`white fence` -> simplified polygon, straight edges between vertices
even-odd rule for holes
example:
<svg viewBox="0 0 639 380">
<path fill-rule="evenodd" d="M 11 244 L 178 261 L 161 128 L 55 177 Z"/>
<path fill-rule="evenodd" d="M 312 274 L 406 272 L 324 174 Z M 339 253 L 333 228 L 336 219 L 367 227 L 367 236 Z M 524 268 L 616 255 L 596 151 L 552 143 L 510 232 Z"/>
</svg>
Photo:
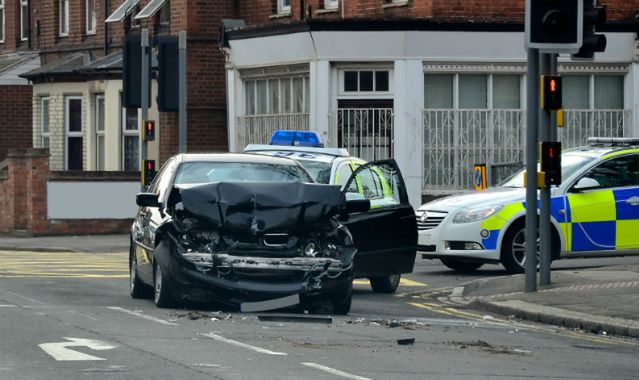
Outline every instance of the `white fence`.
<svg viewBox="0 0 639 380">
<path fill-rule="evenodd" d="M 238 117 L 238 124 L 237 129 L 238 136 L 237 145 L 243 149 L 247 144 L 267 144 L 275 130 L 309 130 L 309 113 L 296 113 L 294 114 L 277 114 L 255 115 L 244 116 Z"/>
<path fill-rule="evenodd" d="M 423 142 L 424 146 L 423 190 L 459 190 L 472 188 L 472 168 L 475 163 L 486 163 L 493 177 L 491 183 L 499 182 L 524 165 L 525 149 L 525 132 L 526 116 L 524 110 L 501 110 L 469 109 L 465 110 L 443 109 L 426 109 L 423 113 Z M 565 127 L 560 129 L 559 138 L 565 149 L 586 144 L 587 137 L 596 136 L 619 137 L 624 136 L 624 129 L 629 129 L 631 110 L 567 110 L 565 114 Z"/>
</svg>

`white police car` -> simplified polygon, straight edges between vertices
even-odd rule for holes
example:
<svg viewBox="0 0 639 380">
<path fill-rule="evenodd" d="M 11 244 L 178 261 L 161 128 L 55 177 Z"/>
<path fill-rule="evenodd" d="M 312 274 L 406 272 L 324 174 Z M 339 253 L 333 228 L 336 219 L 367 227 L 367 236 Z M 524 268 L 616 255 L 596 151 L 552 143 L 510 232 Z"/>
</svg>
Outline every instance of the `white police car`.
<svg viewBox="0 0 639 380">
<path fill-rule="evenodd" d="M 590 138 L 590 146 L 563 151 L 562 156 L 562 184 L 551 190 L 551 208 L 553 259 L 596 256 L 618 256 L 639 254 L 639 139 L 621 138 Z M 418 220 L 418 249 L 423 258 L 440 259 L 447 267 L 460 271 L 473 271 L 487 263 L 501 263 L 511 273 L 523 272 L 525 262 L 525 192 L 523 170 L 499 186 L 471 194 L 447 197 L 422 205 L 416 213 Z"/>
<path fill-rule="evenodd" d="M 318 133 L 306 131 L 275 131 L 269 144 L 250 144 L 244 149 L 244 153 L 254 153 L 288 158 L 296 160 L 309 172 L 316 182 L 344 187 L 348 185 L 346 192 L 347 198 L 365 198 L 371 201 L 371 212 L 351 215 L 345 224 L 354 232 L 354 238 L 358 251 L 355 260 L 355 278 L 369 278 L 371 286 L 375 292 L 388 293 L 395 292 L 401 279 L 401 273 L 412 273 L 415 256 L 415 248 L 396 250 L 394 246 L 408 247 L 415 243 L 416 237 L 414 222 L 414 213 L 407 215 L 406 211 L 411 209 L 402 176 L 394 160 L 385 160 L 368 163 L 360 158 L 350 156 L 347 150 L 342 148 L 325 148 Z"/>
</svg>

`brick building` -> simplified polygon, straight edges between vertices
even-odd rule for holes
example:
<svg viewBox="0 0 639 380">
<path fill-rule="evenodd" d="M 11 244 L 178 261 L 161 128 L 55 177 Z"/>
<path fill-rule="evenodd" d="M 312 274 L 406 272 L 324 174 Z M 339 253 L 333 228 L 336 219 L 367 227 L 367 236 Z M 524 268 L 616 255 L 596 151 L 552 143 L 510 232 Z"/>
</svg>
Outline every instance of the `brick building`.
<svg viewBox="0 0 639 380">
<path fill-rule="evenodd" d="M 265 0 L 240 3 L 240 17 L 248 26 L 225 29 L 224 42 L 227 76 L 229 149 L 238 152 L 248 143 L 265 142 L 275 128 L 308 129 L 320 132 L 331 146 L 346 147 L 355 155 L 368 159 L 394 157 L 402 169 L 413 205 L 419 205 L 423 193 L 435 194 L 472 188 L 471 171 L 474 163 L 486 163 L 494 179 L 505 175 L 521 165 L 524 159 L 526 59 L 524 44 L 524 0 L 457 1 L 447 0 Z M 605 30 L 609 47 L 592 61 L 571 61 L 568 55 L 559 56 L 559 71 L 564 77 L 564 102 L 566 109 L 566 127 L 560 131 L 560 138 L 566 147 L 584 144 L 587 136 L 639 136 L 639 124 L 635 113 L 639 106 L 639 70 L 634 17 L 639 8 L 639 1 L 607 0 L 608 20 Z"/>
</svg>

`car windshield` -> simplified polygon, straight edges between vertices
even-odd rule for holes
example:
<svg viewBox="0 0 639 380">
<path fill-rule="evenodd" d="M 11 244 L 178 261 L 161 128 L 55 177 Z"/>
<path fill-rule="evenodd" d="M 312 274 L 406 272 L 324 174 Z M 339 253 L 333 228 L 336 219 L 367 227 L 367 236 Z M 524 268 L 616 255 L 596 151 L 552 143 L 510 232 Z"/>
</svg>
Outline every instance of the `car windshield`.
<svg viewBox="0 0 639 380">
<path fill-rule="evenodd" d="M 574 153 L 564 153 L 561 158 L 562 168 L 562 179 L 566 179 L 573 175 L 578 170 L 597 158 Z M 524 178 L 524 174 L 525 170 L 521 170 L 499 185 L 503 187 L 521 188 L 525 187 Z"/>
<path fill-rule="evenodd" d="M 331 164 L 329 163 L 319 161 L 296 159 L 309 173 L 313 177 L 317 183 L 328 184 L 330 181 Z"/>
<path fill-rule="evenodd" d="M 313 182 L 307 173 L 301 167 L 294 165 L 283 165 L 259 163 L 217 162 L 187 162 L 181 164 L 177 172 L 174 184 L 181 184 L 207 183 L 218 182 Z"/>
</svg>

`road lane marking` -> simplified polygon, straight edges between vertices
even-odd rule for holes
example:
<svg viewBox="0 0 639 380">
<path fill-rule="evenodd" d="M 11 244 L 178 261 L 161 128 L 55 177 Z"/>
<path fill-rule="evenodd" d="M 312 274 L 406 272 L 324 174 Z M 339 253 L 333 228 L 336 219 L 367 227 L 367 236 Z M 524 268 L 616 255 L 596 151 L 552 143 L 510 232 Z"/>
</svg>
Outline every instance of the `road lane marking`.
<svg viewBox="0 0 639 380">
<path fill-rule="evenodd" d="M 37 277 L 48 278 L 93 278 L 98 279 L 127 278 L 129 272 L 127 254 L 123 253 L 102 253 L 98 254 L 80 253 L 36 252 L 3 252 L 0 256 L 0 277 L 15 278 L 33 278 Z"/>
<path fill-rule="evenodd" d="M 171 326 L 178 326 L 180 325 L 172 322 L 171 322 L 158 318 L 144 314 L 143 313 L 131 310 L 125 309 L 121 307 L 115 307 L 111 306 L 113 307 L 107 307 L 107 310 L 108 309 L 121 312 L 141 318 L 147 320 L 155 322 L 161 324 Z"/>
<path fill-rule="evenodd" d="M 256 352 L 270 355 L 283 356 L 287 356 L 287 353 L 273 351 L 254 346 L 244 343 L 226 338 L 216 334 L 212 333 L 204 333 L 199 335 L 201 335 L 212 339 L 218 341 L 233 345 L 251 350 Z"/>
<path fill-rule="evenodd" d="M 372 379 L 360 376 L 351 374 L 335 369 L 315 363 L 310 362 L 300 363 L 305 366 L 323 371 L 334 375 L 339 376 L 350 379 L 357 380 L 370 380 Z"/>
<path fill-rule="evenodd" d="M 400 285 L 404 286 L 413 287 L 426 287 L 429 286 L 425 283 L 420 282 L 403 278 L 401 278 L 400 281 Z M 368 285 L 370 284 L 369 280 L 365 279 L 358 279 L 353 281 L 354 286 L 355 285 Z"/>
<path fill-rule="evenodd" d="M 85 361 L 106 360 L 106 359 L 95 356 L 72 350 L 66 347 L 86 347 L 95 350 L 106 350 L 113 349 L 117 347 L 102 341 L 89 339 L 63 337 L 69 342 L 47 343 L 37 345 L 57 361 Z"/>
<path fill-rule="evenodd" d="M 0 308 L 16 308 L 17 306 L 18 305 L 6 304 L 0 304 Z"/>
<path fill-rule="evenodd" d="M 16 297 L 41 305 L 46 305 L 46 303 L 29 297 L 23 296 L 19 294 L 7 290 L 1 289 L 0 290 L 2 292 L 8 294 L 12 296 Z"/>
</svg>

